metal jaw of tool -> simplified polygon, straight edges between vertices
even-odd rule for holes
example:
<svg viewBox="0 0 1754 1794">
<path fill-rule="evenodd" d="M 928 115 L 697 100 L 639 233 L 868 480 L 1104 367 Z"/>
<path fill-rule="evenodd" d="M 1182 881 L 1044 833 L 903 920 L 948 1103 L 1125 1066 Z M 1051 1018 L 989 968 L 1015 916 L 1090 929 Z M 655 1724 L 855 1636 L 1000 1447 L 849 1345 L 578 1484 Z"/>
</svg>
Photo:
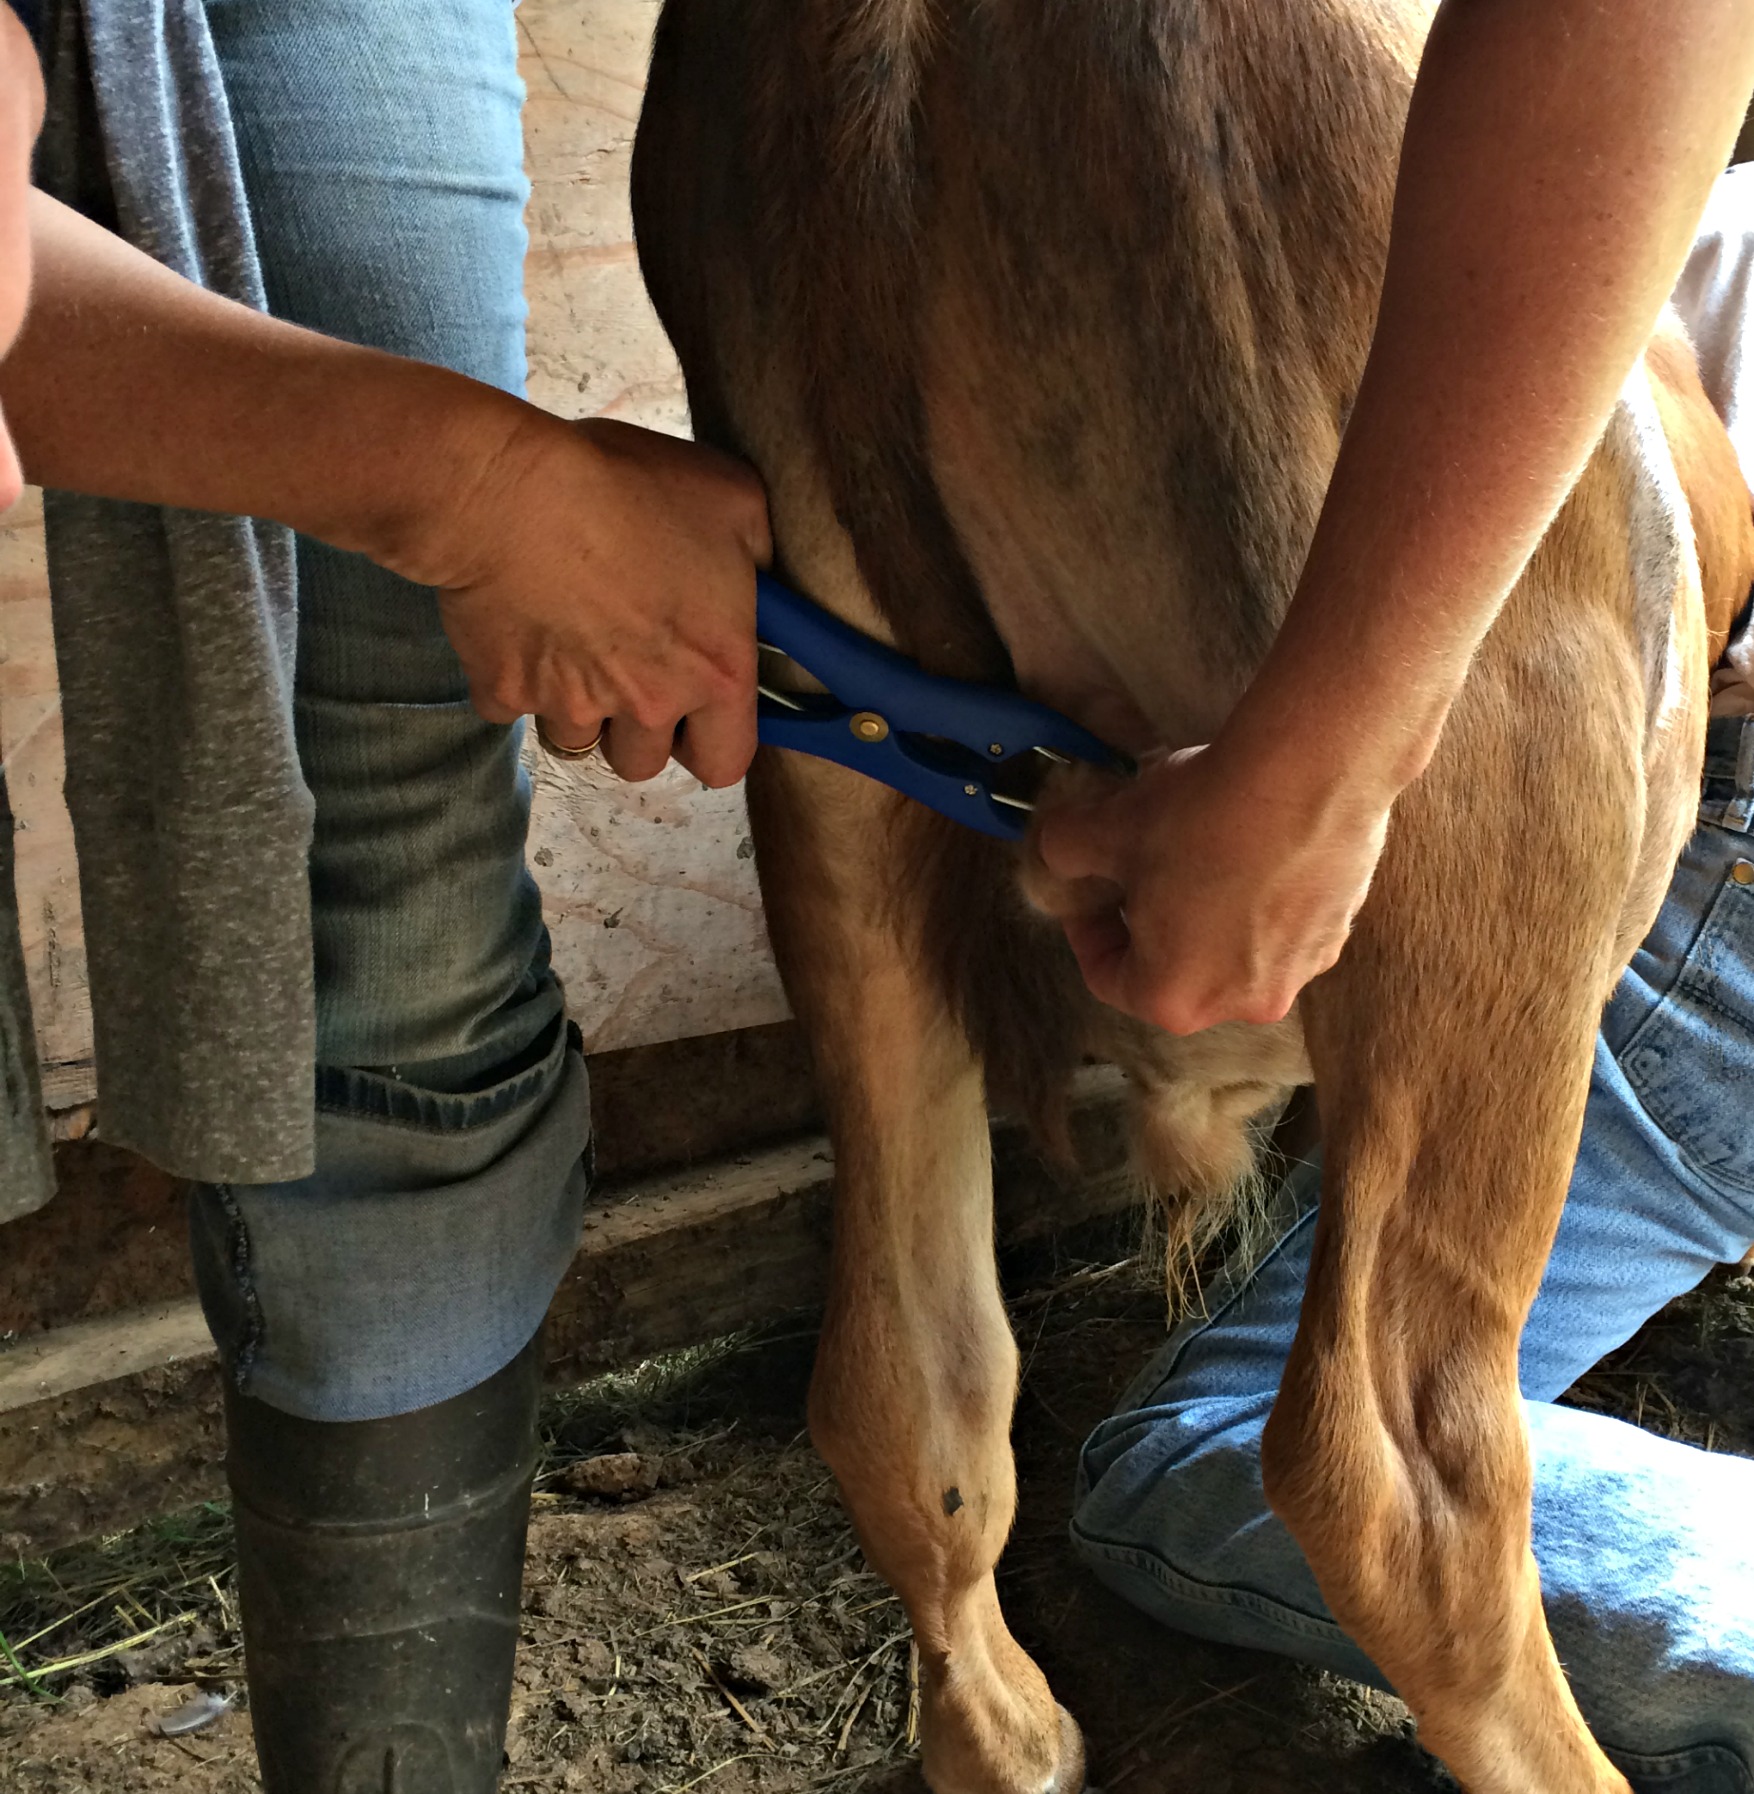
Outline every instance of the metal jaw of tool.
<svg viewBox="0 0 1754 1794">
<path fill-rule="evenodd" d="M 1009 841 L 1022 839 L 1034 802 L 1003 786 L 1016 783 L 1018 758 L 1031 755 L 1061 765 L 1082 761 L 1125 776 L 1136 770 L 1133 762 L 1063 715 L 1016 693 L 926 673 L 899 652 L 874 640 L 767 575 L 757 575 L 757 632 L 761 648 L 784 655 L 828 687 L 826 694 L 781 692 L 764 683 L 759 687 L 758 724 L 761 742 L 829 760 L 868 776 L 979 832 Z"/>
</svg>

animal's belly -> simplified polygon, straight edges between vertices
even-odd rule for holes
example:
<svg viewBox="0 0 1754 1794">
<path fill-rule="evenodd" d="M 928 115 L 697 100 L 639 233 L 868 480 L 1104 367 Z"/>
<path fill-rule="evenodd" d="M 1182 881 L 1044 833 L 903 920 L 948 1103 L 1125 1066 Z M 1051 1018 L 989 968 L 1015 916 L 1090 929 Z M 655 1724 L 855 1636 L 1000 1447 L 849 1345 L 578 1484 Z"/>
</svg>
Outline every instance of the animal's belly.
<svg viewBox="0 0 1754 1794">
<path fill-rule="evenodd" d="M 1284 95 L 1254 93 L 1223 32 L 1202 58 L 1089 60 L 1083 80 L 1047 83 L 1008 74 L 1019 48 L 969 24 L 933 70 L 922 105 L 931 204 L 905 254 L 913 263 L 916 388 L 935 488 L 1025 689 L 1131 749 L 1209 741 L 1258 666 L 1289 600 L 1318 512 L 1369 336 L 1393 175 L 1396 111 L 1380 107 L 1373 138 L 1285 119 Z M 1359 88 L 1395 94 L 1407 70 L 1344 6 L 1323 27 L 1347 39 L 1329 55 Z M 1029 5 L 1000 7 L 1013 35 L 1041 28 Z M 1268 5 L 1258 29 L 1292 29 L 1289 11 Z M 1346 219 L 1352 240 L 1309 227 L 1315 217 Z"/>
<path fill-rule="evenodd" d="M 1009 356 L 997 328 L 949 324 L 931 331 L 923 384 L 933 481 L 1025 693 L 1069 715 L 1128 753 L 1209 741 L 1242 688 L 1241 669 L 1208 651 L 1213 632 L 1223 633 L 1223 593 L 1200 587 L 1173 494 L 1140 491 L 1138 419 L 1104 409 L 1093 392 L 1089 411 L 1064 419 L 1064 436 L 1050 443 L 1028 422 L 1043 406 L 1040 391 L 1027 391 L 1027 361 Z M 982 374 L 983 364 L 1015 359 L 1025 371 L 1006 386 Z"/>
<path fill-rule="evenodd" d="M 989 464 L 962 461 L 939 468 L 946 505 L 1024 693 L 1074 718 L 1109 743 L 1137 756 L 1155 746 L 1204 739 L 1195 709 L 1178 690 L 1164 654 L 1152 654 L 1137 642 L 1132 666 L 1116 656 L 1100 606 L 1118 596 L 1113 572 L 1079 520 L 1044 518 L 1038 494 Z M 1162 625 L 1170 621 L 1145 607 L 1145 621 Z"/>
</svg>

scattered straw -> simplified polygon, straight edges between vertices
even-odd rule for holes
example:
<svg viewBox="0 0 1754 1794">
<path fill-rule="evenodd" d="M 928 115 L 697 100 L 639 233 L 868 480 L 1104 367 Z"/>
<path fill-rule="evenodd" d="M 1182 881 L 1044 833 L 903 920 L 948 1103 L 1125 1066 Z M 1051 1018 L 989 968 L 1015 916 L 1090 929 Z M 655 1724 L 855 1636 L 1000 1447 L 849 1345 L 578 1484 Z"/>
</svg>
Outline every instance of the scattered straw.
<svg viewBox="0 0 1754 1794">
<path fill-rule="evenodd" d="M 769 1734 L 752 1716 L 743 1703 L 722 1679 L 708 1657 L 698 1647 L 694 1647 L 693 1652 L 712 1684 L 737 1716 L 766 1749 L 772 1750 L 774 1744 Z"/>
<path fill-rule="evenodd" d="M 737 1763 L 748 1761 L 760 1754 L 756 1752 L 745 1752 L 722 1760 L 698 1776 L 660 1791 L 660 1794 L 686 1794 L 686 1790 L 696 1787 Z"/>
</svg>

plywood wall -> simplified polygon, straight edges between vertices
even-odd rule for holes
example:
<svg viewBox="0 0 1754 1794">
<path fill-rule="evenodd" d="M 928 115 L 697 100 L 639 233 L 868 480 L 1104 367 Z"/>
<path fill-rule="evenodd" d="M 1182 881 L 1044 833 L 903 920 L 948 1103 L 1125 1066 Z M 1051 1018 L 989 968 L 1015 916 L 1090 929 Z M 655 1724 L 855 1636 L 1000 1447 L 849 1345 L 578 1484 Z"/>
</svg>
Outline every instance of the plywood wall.
<svg viewBox="0 0 1754 1794">
<path fill-rule="evenodd" d="M 763 929 L 740 793 L 708 793 L 676 768 L 644 787 L 623 787 L 602 768 L 559 768 L 536 755 L 532 851 L 571 1004 L 593 1050 L 603 1050 L 756 1025 L 785 1014 Z M 526 88 L 526 148 L 532 187 L 528 272 L 532 398 L 565 416 L 602 412 L 671 431 L 687 428 L 680 375 L 639 283 L 627 198 L 628 165 L 656 4 L 652 0 L 525 0 L 518 13 Z M 62 750 L 35 494 L 0 521 L 0 749 L 16 815 L 19 892 L 39 1040 L 52 1106 L 69 1107 L 91 1095 L 90 1020 L 71 833 L 60 797 Z"/>
</svg>

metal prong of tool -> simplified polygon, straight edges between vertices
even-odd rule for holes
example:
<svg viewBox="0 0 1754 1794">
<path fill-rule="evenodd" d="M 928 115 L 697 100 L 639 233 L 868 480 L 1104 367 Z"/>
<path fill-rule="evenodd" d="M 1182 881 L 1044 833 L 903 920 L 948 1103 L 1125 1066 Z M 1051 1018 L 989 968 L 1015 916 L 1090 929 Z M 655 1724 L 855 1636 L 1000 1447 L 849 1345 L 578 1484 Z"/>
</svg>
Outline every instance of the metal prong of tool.
<svg viewBox="0 0 1754 1794">
<path fill-rule="evenodd" d="M 758 696 L 769 700 L 787 710 L 797 713 L 804 713 L 810 708 L 796 696 L 774 688 L 758 680 L 757 688 Z M 758 638 L 757 645 L 758 655 L 770 655 L 791 663 L 791 656 L 781 649 Z"/>
</svg>

